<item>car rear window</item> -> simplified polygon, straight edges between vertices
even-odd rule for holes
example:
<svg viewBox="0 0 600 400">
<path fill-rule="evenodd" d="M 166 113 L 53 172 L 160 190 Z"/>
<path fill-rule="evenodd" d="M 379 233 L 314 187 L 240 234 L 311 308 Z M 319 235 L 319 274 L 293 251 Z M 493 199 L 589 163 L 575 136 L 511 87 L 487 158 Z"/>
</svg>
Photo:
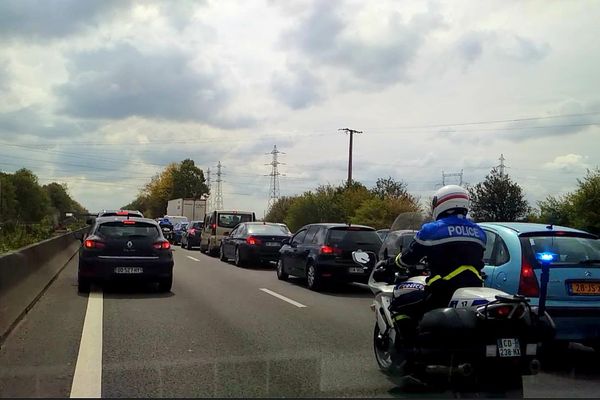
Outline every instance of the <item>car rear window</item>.
<svg viewBox="0 0 600 400">
<path fill-rule="evenodd" d="M 197 229 L 201 229 L 203 225 L 203 222 L 196 221 L 198 222 L 193 222 L 192 224 L 192 228 Z"/>
<path fill-rule="evenodd" d="M 557 255 L 557 259 L 552 264 L 578 264 L 593 260 L 600 260 L 600 240 L 588 237 L 566 236 L 547 236 L 541 235 L 539 236 L 533 236 L 521 237 L 521 243 L 526 249 L 528 254 L 532 257 L 537 253 L 552 253 Z"/>
<path fill-rule="evenodd" d="M 365 246 L 381 246 L 381 240 L 377 234 L 376 231 L 372 230 L 357 229 L 357 230 L 345 228 L 339 229 L 340 228 L 329 229 L 327 241 L 328 244 L 333 245 L 338 245 L 338 247 L 353 247 L 362 245 Z"/>
<path fill-rule="evenodd" d="M 136 222 L 133 224 L 126 224 L 120 221 L 112 222 L 102 224 L 96 229 L 96 234 L 104 238 L 111 239 L 127 238 L 134 237 L 157 238 L 159 234 L 158 228 L 152 224 Z"/>
<path fill-rule="evenodd" d="M 247 228 L 249 234 L 264 235 L 262 234 L 269 235 L 287 235 L 291 232 L 285 226 L 277 225 L 248 225 Z"/>
<path fill-rule="evenodd" d="M 218 226 L 226 228 L 234 228 L 239 224 L 243 222 L 252 222 L 252 214 L 246 214 L 220 213 L 218 216 Z"/>
</svg>

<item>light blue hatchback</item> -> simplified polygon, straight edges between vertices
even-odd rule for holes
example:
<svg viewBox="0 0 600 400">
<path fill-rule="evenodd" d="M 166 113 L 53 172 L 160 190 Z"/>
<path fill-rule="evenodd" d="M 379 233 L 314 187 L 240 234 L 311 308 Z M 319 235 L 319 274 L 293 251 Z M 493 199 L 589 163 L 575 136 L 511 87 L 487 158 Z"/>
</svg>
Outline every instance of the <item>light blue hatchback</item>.
<svg viewBox="0 0 600 400">
<path fill-rule="evenodd" d="M 479 223 L 488 236 L 484 257 L 485 265 L 483 272 L 485 286 L 496 288 L 511 294 L 521 294 L 531 298 L 531 305 L 538 305 L 541 266 L 535 256 L 540 253 L 555 253 L 555 259 L 550 268 L 547 301 L 547 310 L 556 323 L 556 340 L 579 342 L 600 350 L 600 241 L 597 237 L 586 232 L 566 227 L 527 223 Z"/>
</svg>

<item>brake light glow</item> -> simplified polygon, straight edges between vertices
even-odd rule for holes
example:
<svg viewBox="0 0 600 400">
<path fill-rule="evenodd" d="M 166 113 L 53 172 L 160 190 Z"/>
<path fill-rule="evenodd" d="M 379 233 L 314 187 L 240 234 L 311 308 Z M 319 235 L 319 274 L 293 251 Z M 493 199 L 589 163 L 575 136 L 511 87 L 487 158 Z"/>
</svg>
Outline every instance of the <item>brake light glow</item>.
<svg viewBox="0 0 600 400">
<path fill-rule="evenodd" d="M 325 245 L 320 248 L 320 253 L 322 254 L 329 255 L 333 255 L 333 254 L 337 255 L 341 255 L 342 251 L 342 249 L 337 248 L 330 246 Z"/>
<path fill-rule="evenodd" d="M 510 306 L 501 306 L 494 309 L 494 313 L 499 317 L 505 317 L 509 315 L 512 310 L 512 307 Z"/>
<path fill-rule="evenodd" d="M 196 231 L 193 227 L 192 229 L 189 230 L 189 234 L 194 235 L 195 235 Z"/>
<path fill-rule="evenodd" d="M 529 297 L 539 297 L 539 287 L 535 273 L 531 264 L 523 256 L 522 262 L 520 280 L 519 285 L 518 294 Z"/>
<path fill-rule="evenodd" d="M 246 240 L 247 244 L 252 245 L 260 245 L 261 243 L 260 239 L 256 238 L 252 236 L 249 236 Z"/>
<path fill-rule="evenodd" d="M 136 222 L 132 220 L 127 220 L 123 221 L 123 224 L 128 225 L 132 225 L 136 224 Z"/>
<path fill-rule="evenodd" d="M 115 214 L 120 215 L 128 215 L 128 212 L 126 211 L 119 211 Z"/>
<path fill-rule="evenodd" d="M 165 241 L 154 242 L 153 247 L 156 249 L 164 249 L 162 250 L 170 249 L 171 247 L 170 242 L 166 241 Z"/>
<path fill-rule="evenodd" d="M 84 247 L 88 249 L 102 249 L 105 247 L 105 243 L 98 241 L 90 239 L 88 239 L 84 241 Z"/>
</svg>

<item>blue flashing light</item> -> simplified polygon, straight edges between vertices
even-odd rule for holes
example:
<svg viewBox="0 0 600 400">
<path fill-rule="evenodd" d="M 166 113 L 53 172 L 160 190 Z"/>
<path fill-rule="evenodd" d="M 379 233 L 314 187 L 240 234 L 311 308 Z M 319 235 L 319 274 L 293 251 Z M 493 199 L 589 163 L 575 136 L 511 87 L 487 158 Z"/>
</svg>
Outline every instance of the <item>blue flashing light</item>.
<svg viewBox="0 0 600 400">
<path fill-rule="evenodd" d="M 542 262 L 551 262 L 557 259 L 558 259 L 558 255 L 554 253 L 546 252 L 542 252 L 544 253 L 537 253 L 536 256 L 537 259 Z"/>
</svg>

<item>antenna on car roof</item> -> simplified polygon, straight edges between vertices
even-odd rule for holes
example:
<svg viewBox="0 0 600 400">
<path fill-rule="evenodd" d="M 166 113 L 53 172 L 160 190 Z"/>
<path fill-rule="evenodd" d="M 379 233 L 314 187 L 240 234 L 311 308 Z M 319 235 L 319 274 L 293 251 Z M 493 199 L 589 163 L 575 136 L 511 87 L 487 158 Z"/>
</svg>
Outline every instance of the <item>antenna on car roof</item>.
<svg viewBox="0 0 600 400">
<path fill-rule="evenodd" d="M 551 225 L 547 225 L 546 228 L 547 229 L 552 230 L 553 228 L 553 224 L 549 224 Z"/>
</svg>

